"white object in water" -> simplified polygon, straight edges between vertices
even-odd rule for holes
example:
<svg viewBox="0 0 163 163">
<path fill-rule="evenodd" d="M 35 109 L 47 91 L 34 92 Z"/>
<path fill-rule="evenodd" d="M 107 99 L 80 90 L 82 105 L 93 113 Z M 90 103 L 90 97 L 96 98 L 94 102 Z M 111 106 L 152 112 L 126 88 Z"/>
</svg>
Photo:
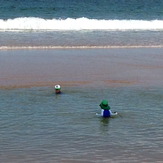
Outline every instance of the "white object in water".
<svg viewBox="0 0 163 163">
<path fill-rule="evenodd" d="M 55 85 L 55 89 L 61 89 L 61 86 L 59 85 Z"/>
</svg>

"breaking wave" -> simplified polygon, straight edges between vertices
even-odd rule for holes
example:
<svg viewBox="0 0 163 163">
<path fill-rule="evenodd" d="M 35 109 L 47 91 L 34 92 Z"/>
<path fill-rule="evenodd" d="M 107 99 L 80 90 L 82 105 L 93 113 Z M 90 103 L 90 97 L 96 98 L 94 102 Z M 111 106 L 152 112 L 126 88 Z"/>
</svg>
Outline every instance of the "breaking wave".
<svg viewBox="0 0 163 163">
<path fill-rule="evenodd" d="M 70 18 L 64 19 L 47 19 L 32 17 L 21 17 L 23 18 L 8 19 L 6 20 L 0 19 L 0 30 L 3 31 L 14 31 L 19 30 L 23 31 L 28 30 L 75 30 L 111 30 L 116 31 L 135 30 L 146 30 L 163 31 L 163 20 L 113 20 L 105 20 L 99 19 L 101 20 L 96 19 L 80 18 L 74 19 Z"/>
</svg>

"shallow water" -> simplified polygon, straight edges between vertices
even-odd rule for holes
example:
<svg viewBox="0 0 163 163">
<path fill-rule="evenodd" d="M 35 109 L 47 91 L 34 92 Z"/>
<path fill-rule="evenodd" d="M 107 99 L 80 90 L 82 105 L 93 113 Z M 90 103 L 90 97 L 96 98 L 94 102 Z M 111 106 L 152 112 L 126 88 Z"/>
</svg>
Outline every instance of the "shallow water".
<svg viewBox="0 0 163 163">
<path fill-rule="evenodd" d="M 0 49 L 5 49 L 3 48 L 9 49 L 15 47 L 33 48 L 37 47 L 42 48 L 52 48 L 63 47 L 61 48 L 68 47 L 83 47 L 81 46 L 88 47 L 92 46 L 97 47 L 117 47 L 115 46 L 124 47 L 153 47 L 160 47 L 158 46 L 163 47 L 163 36 L 162 38 L 163 32 L 161 31 L 104 31 L 98 30 L 94 31 L 88 30 L 84 31 L 84 30 L 80 31 L 46 31 L 39 32 L 37 31 L 25 32 L 4 32 L 0 31 L 0 36 L 1 34 L 0 40 L 1 46 L 0 44 Z"/>
<path fill-rule="evenodd" d="M 68 87 L 62 88 L 63 94 L 56 96 L 52 87 L 40 87 L 6 90 L 0 90 L 0 101 L 1 105 L 0 114 L 1 145 L 0 152 L 0 162 L 74 162 L 145 162 L 162 162 L 163 158 L 161 154 L 163 151 L 162 147 L 163 143 L 162 135 L 163 135 L 162 123 L 163 90 L 159 88 L 122 87 L 113 88 L 109 87 L 98 88 L 84 87 Z M 104 119 L 96 116 L 95 114 L 100 112 L 99 104 L 102 99 L 108 99 L 111 107 L 113 111 L 117 111 L 119 114 L 116 118 Z"/>
</svg>

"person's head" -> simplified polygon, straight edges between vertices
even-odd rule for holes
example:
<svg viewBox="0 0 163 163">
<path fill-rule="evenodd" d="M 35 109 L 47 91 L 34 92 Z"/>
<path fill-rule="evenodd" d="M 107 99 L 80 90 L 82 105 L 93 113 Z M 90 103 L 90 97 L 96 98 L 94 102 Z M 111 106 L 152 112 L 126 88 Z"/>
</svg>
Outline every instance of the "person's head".
<svg viewBox="0 0 163 163">
<path fill-rule="evenodd" d="M 100 104 L 101 109 L 105 109 L 109 110 L 110 108 L 108 104 L 108 101 L 106 100 L 102 100 L 102 102 Z"/>
<path fill-rule="evenodd" d="M 62 93 L 61 92 L 61 86 L 59 85 L 55 85 L 55 90 L 56 94 Z"/>
</svg>

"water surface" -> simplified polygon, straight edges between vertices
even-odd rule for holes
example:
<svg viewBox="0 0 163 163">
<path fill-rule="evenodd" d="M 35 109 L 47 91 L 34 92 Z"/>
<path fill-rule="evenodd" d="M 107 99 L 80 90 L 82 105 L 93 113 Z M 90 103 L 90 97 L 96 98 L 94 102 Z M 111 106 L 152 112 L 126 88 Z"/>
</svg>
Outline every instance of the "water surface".
<svg viewBox="0 0 163 163">
<path fill-rule="evenodd" d="M 1 162 L 75 162 L 104 162 L 108 161 L 119 162 L 161 162 L 163 158 L 161 154 L 163 152 L 162 147 L 162 136 L 163 132 L 162 125 L 162 105 L 163 91 L 159 88 L 121 87 L 115 88 L 91 88 L 83 89 L 83 87 L 67 87 L 63 88 L 63 94 L 56 96 L 52 87 L 35 87 L 33 88 L 28 88 L 9 90 L 0 90 L 0 101 L 1 105 L 0 116 L 1 140 L 0 158 Z M 99 104 L 102 99 L 108 99 L 111 107 L 113 111 L 118 111 L 119 115 L 115 118 L 109 119 L 102 119 L 94 114 L 100 112 Z"/>
</svg>

